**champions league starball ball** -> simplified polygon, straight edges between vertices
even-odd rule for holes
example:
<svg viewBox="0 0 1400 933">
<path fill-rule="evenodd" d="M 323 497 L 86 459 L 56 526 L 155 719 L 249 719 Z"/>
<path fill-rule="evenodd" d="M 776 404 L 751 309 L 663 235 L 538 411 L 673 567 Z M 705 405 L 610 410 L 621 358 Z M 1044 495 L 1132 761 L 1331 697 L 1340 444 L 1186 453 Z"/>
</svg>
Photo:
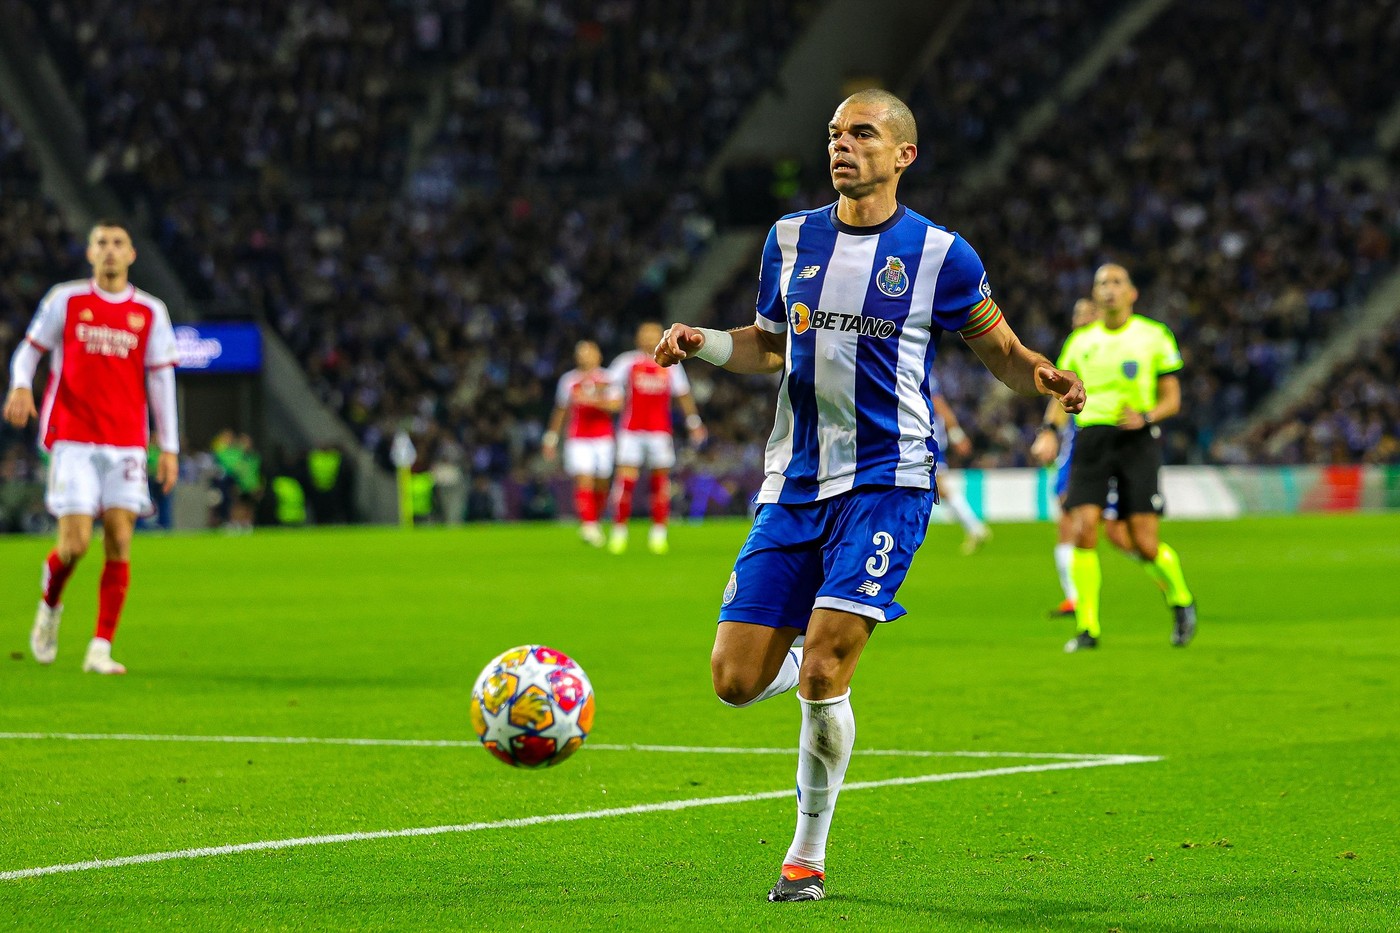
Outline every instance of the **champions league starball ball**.
<svg viewBox="0 0 1400 933">
<path fill-rule="evenodd" d="M 584 670 L 568 655 L 546 646 L 528 645 L 508 650 L 488 663 L 473 685 L 470 713 L 473 728 L 486 749 L 503 762 L 516 767 L 537 768 L 553 766 L 567 759 L 583 744 L 592 729 L 595 710 L 594 691 Z"/>
</svg>

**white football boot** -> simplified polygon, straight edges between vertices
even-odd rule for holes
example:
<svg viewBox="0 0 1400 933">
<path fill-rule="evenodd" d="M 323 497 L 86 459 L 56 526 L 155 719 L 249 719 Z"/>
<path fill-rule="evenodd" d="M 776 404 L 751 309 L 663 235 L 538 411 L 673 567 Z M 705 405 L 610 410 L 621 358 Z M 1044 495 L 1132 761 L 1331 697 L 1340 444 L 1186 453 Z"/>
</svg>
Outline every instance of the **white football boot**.
<svg viewBox="0 0 1400 933">
<path fill-rule="evenodd" d="M 606 540 L 603 532 L 596 522 L 581 524 L 579 532 L 581 539 L 587 544 L 596 548 L 600 548 L 604 546 Z"/>
<path fill-rule="evenodd" d="M 103 674 L 126 674 L 125 666 L 111 658 L 111 643 L 105 639 L 94 637 L 88 647 L 82 668 L 84 672 Z"/>
<path fill-rule="evenodd" d="M 62 612 L 62 604 L 50 608 L 42 598 L 39 602 L 30 637 L 31 653 L 37 662 L 45 665 L 53 663 L 56 657 L 57 638 Z"/>
<path fill-rule="evenodd" d="M 607 545 L 608 552 L 615 555 L 623 554 L 627 550 L 629 534 L 628 526 L 624 524 L 619 525 L 615 524 L 611 530 Z"/>
<path fill-rule="evenodd" d="M 663 555 L 669 552 L 669 548 L 667 526 L 654 523 L 650 530 L 648 540 L 648 546 L 652 554 Z"/>
</svg>

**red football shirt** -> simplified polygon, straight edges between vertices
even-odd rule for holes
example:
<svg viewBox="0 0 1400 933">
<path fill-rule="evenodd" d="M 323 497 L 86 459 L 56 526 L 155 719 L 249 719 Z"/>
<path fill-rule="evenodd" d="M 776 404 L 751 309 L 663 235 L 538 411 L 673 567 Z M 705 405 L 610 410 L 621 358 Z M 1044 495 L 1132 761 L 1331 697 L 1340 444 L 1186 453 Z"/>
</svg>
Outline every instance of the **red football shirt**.
<svg viewBox="0 0 1400 933">
<path fill-rule="evenodd" d="M 586 372 L 574 368 L 561 377 L 556 394 L 556 406 L 569 408 L 566 437 L 580 439 L 610 437 L 613 433 L 613 414 L 597 406 L 598 401 L 616 399 L 617 391 L 609 378 L 606 370 L 599 367 Z"/>
<path fill-rule="evenodd" d="M 645 432 L 672 432 L 671 411 L 672 398 L 690 392 L 689 382 L 680 364 L 662 368 L 651 356 L 639 351 L 629 351 L 620 355 L 609 368 L 612 379 L 625 390 L 625 404 L 620 423 L 622 430 Z"/>
<path fill-rule="evenodd" d="M 145 376 L 147 370 L 176 364 L 177 356 L 174 334 L 166 307 L 160 300 L 131 286 L 117 294 L 101 291 L 92 280 L 67 282 L 52 288 L 42 301 L 25 338 L 41 351 L 52 353 L 51 368 L 40 420 L 40 435 L 47 450 L 58 440 L 127 447 L 147 447 L 149 432 L 148 402 Z"/>
</svg>

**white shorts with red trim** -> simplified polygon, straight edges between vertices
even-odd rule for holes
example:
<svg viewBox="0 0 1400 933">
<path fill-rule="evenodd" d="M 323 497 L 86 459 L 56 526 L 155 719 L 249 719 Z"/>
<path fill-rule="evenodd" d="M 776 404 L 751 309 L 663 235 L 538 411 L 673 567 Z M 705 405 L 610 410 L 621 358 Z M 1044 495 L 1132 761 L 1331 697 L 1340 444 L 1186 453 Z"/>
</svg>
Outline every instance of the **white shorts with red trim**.
<svg viewBox="0 0 1400 933">
<path fill-rule="evenodd" d="M 612 437 L 598 437 L 594 438 L 567 438 L 564 447 L 564 464 L 566 472 L 570 475 L 602 478 L 606 479 L 612 475 L 614 460 L 614 445 Z"/>
<path fill-rule="evenodd" d="M 151 507 L 147 476 L 147 450 L 139 447 L 121 447 L 58 440 L 52 447 L 45 503 L 49 511 L 57 517 L 75 514 L 98 516 L 108 509 L 122 509 L 141 515 L 150 511 Z"/>
<path fill-rule="evenodd" d="M 675 465 L 676 457 L 673 437 L 670 431 L 644 432 L 623 430 L 618 432 L 617 451 L 617 461 L 619 466 L 638 467 L 646 466 L 651 469 L 669 469 Z"/>
</svg>

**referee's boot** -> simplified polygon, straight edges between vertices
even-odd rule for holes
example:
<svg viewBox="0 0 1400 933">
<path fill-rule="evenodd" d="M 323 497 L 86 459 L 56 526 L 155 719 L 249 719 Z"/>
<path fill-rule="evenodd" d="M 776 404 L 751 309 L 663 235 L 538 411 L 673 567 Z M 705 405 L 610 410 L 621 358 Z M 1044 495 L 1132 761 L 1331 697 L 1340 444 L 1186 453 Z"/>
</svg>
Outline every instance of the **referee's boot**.
<svg viewBox="0 0 1400 933">
<path fill-rule="evenodd" d="M 1173 606 L 1174 625 L 1171 642 L 1174 647 L 1185 647 L 1193 638 L 1196 630 L 1197 620 L 1196 604 L 1194 601 L 1185 606 Z"/>
<path fill-rule="evenodd" d="M 1066 653 L 1074 653 L 1080 651 L 1095 649 L 1098 647 L 1098 639 L 1087 631 L 1080 630 L 1076 635 L 1065 644 L 1064 649 Z"/>
</svg>

